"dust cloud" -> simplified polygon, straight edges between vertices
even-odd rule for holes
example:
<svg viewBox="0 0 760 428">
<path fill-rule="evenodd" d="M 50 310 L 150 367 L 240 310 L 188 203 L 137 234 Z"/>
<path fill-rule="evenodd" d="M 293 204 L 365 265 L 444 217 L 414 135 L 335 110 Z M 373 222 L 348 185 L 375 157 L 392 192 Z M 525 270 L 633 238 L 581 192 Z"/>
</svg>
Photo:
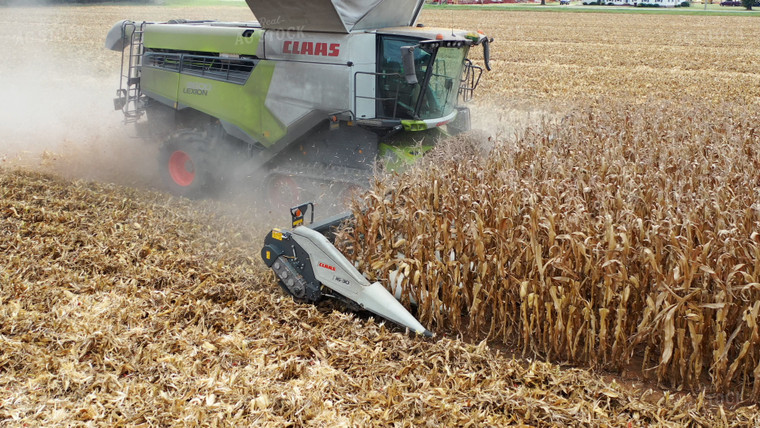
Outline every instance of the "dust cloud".
<svg viewBox="0 0 760 428">
<path fill-rule="evenodd" d="M 121 112 L 113 110 L 112 100 L 118 87 L 118 65 L 119 53 L 106 51 L 101 52 L 93 51 L 98 45 L 102 46 L 105 34 L 98 40 L 86 45 L 72 37 L 79 35 L 73 29 L 77 24 L 50 12 L 56 8 L 41 7 L 21 8 L 9 7 L 2 10 L 0 37 L 0 94 L 0 166 L 31 168 L 60 175 L 67 178 L 105 181 L 119 184 L 153 186 L 158 182 L 155 176 L 157 148 L 133 136 L 133 127 L 123 126 Z M 106 71 L 106 64 L 116 65 L 110 72 Z"/>
<path fill-rule="evenodd" d="M 0 135 L 0 168 L 22 168 L 51 173 L 70 179 L 82 179 L 164 191 L 158 163 L 160 142 L 138 138 L 135 124 L 123 124 L 123 112 L 114 110 L 112 101 L 119 86 L 121 54 L 104 48 L 105 36 L 113 24 L 121 19 L 150 19 L 151 14 L 176 13 L 159 8 L 102 6 L 74 6 L 0 7 Z M 221 214 L 254 217 L 267 223 L 289 224 L 288 209 L 270 206 L 261 195 L 261 177 L 239 174 L 241 179 L 227 185 L 224 192 L 216 195 L 217 202 L 209 201 Z"/>
</svg>

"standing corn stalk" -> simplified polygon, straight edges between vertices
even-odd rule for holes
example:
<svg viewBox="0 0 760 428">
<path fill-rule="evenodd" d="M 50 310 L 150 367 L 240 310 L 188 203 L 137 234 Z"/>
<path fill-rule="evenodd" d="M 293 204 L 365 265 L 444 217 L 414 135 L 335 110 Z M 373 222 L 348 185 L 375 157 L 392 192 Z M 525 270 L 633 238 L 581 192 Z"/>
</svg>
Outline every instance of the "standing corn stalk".
<svg viewBox="0 0 760 428">
<path fill-rule="evenodd" d="M 514 141 L 500 141 L 486 157 L 467 150 L 443 150 L 425 164 L 400 176 L 381 180 L 354 210 L 357 220 L 343 244 L 361 266 L 392 288 L 399 285 L 405 302 L 417 301 L 420 321 L 432 330 L 450 329 L 470 337 L 497 340 L 516 346 L 524 354 L 623 371 L 637 354 L 644 373 L 665 384 L 695 388 L 709 380 L 716 392 L 739 386 L 743 396 L 760 397 L 760 334 L 757 323 L 760 309 L 760 186 L 756 172 L 760 166 L 760 139 L 752 130 L 758 115 L 736 113 L 715 127 L 675 118 L 650 118 L 637 106 L 617 106 L 605 112 L 592 108 L 565 118 L 561 124 L 547 124 L 526 131 Z M 685 113 L 684 117 L 698 117 L 703 111 Z"/>
</svg>

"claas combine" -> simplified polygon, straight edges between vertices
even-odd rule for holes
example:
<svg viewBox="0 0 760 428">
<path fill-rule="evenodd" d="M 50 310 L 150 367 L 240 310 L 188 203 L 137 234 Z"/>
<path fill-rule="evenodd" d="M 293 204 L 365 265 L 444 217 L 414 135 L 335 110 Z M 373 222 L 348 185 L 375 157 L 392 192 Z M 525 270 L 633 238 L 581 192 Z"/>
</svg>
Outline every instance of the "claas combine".
<svg viewBox="0 0 760 428">
<path fill-rule="evenodd" d="M 135 123 L 146 137 L 160 142 L 159 168 L 166 186 L 176 194 L 197 198 L 218 191 L 233 183 L 245 183 L 260 190 L 272 206 L 289 207 L 305 200 L 344 200 L 353 190 L 367 186 L 376 168 L 397 169 L 424 155 L 441 135 L 457 134 L 470 129 L 470 111 L 465 104 L 472 97 L 484 70 L 467 58 L 472 46 L 483 46 L 484 67 L 489 70 L 489 44 L 493 41 L 480 32 L 426 27 L 417 22 L 425 0 L 245 0 L 258 21 L 234 22 L 173 20 L 159 23 L 123 20 L 115 24 L 106 37 L 106 48 L 122 52 L 121 82 L 113 106 L 124 113 L 125 122 Z M 338 297 L 420 333 L 428 333 L 380 284 L 369 284 L 324 236 L 346 216 L 340 216 L 312 228 L 297 222 L 293 231 L 271 231 L 261 256 L 277 275 L 282 286 L 297 299 L 314 302 L 324 295 Z"/>
</svg>

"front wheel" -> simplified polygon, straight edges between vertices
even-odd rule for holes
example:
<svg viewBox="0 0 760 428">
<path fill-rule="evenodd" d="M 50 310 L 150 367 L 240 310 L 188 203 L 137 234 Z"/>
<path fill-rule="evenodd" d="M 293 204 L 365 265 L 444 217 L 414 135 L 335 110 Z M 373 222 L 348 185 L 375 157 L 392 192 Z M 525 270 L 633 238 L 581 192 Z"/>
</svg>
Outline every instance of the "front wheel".
<svg viewBox="0 0 760 428">
<path fill-rule="evenodd" d="M 209 144 L 203 133 L 188 131 L 173 134 L 166 140 L 161 149 L 159 159 L 159 167 L 164 185 L 171 193 L 190 198 L 198 198 L 208 196 L 214 189 L 214 173 L 212 157 Z"/>
</svg>

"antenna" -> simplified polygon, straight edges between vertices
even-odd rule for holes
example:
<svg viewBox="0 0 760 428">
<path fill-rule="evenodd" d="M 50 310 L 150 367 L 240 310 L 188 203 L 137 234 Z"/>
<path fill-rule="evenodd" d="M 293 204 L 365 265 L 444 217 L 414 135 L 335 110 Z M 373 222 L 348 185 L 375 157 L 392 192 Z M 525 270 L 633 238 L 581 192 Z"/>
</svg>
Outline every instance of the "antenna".
<svg viewBox="0 0 760 428">
<path fill-rule="evenodd" d="M 451 27 L 452 31 L 451 35 L 454 36 L 454 8 L 452 7 L 450 7 L 451 13 Z"/>
</svg>

